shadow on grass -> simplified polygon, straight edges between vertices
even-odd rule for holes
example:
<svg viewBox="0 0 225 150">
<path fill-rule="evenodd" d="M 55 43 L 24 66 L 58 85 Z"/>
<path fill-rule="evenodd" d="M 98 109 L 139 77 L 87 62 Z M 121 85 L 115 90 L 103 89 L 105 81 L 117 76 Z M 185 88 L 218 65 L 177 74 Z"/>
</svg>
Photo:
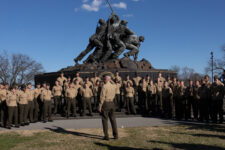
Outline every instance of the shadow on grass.
<svg viewBox="0 0 225 150">
<path fill-rule="evenodd" d="M 203 130 L 212 131 L 221 132 L 225 132 L 225 127 L 224 123 L 223 125 L 209 124 L 204 124 L 202 125 L 189 125 L 191 126 L 187 129 L 192 130 L 197 130 L 195 129 Z"/>
<path fill-rule="evenodd" d="M 80 132 L 73 131 L 69 131 L 65 129 L 60 127 L 56 127 L 56 129 L 49 128 L 45 128 L 53 132 L 65 134 L 71 134 L 77 136 L 85 137 L 93 139 L 102 139 L 103 137 L 98 135 L 94 135 Z"/>
<path fill-rule="evenodd" d="M 100 142 L 96 142 L 94 143 L 98 146 L 105 147 L 107 147 L 108 150 L 149 150 L 147 149 L 139 148 L 125 147 L 116 146 L 112 146 L 108 144 L 98 143 Z M 156 150 L 163 150 L 161 149 L 153 149 Z"/>
<path fill-rule="evenodd" d="M 187 133 L 175 132 L 171 132 L 174 134 L 188 135 L 192 136 L 201 137 L 214 138 L 216 138 L 225 139 L 225 136 L 224 135 L 220 135 L 206 134 L 191 134 Z"/>
<path fill-rule="evenodd" d="M 221 132 L 225 132 L 225 124 L 219 124 L 205 123 L 194 121 L 179 121 L 166 119 L 162 119 L 163 123 L 163 124 L 170 125 L 184 125 L 189 127 L 186 129 L 191 130 L 199 130 L 197 129 L 201 130 L 212 131 Z"/>
<path fill-rule="evenodd" d="M 217 135 L 205 134 L 192 134 L 192 136 L 205 137 L 209 137 L 216 138 L 225 139 L 225 136 L 221 135 Z"/>
<path fill-rule="evenodd" d="M 157 141 L 151 140 L 147 142 L 159 144 L 164 144 L 173 146 L 175 148 L 186 150 L 198 149 L 199 150 L 224 150 L 224 148 L 216 146 L 205 145 L 201 144 L 195 144 L 179 143 L 173 143 L 167 142 Z"/>
</svg>

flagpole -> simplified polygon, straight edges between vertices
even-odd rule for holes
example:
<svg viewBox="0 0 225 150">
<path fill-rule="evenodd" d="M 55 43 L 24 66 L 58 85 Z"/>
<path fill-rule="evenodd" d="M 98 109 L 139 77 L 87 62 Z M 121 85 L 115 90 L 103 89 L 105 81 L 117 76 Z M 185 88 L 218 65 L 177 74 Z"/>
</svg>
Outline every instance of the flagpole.
<svg viewBox="0 0 225 150">
<path fill-rule="evenodd" d="M 114 12 L 111 5 L 108 0 L 106 0 L 106 1 L 110 8 L 113 14 L 113 12 Z"/>
</svg>

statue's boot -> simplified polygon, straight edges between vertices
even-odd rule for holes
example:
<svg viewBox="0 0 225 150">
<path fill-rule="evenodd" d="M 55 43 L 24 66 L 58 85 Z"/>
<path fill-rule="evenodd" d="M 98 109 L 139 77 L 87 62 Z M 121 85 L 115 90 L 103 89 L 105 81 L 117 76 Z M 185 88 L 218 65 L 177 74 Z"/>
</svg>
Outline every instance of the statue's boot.
<svg viewBox="0 0 225 150">
<path fill-rule="evenodd" d="M 91 62 L 91 61 L 94 56 L 93 54 L 89 55 L 88 58 L 84 61 L 82 62 L 86 64 L 87 63 Z"/>
<path fill-rule="evenodd" d="M 77 62 L 80 61 L 76 58 L 75 57 L 74 61 L 76 65 L 80 64 Z"/>
</svg>

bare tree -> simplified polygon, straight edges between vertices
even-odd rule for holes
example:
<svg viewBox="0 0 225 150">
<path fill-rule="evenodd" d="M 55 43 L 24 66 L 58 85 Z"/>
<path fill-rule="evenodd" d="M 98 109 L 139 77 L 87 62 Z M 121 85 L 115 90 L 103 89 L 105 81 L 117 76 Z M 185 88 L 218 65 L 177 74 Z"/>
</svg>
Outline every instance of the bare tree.
<svg viewBox="0 0 225 150">
<path fill-rule="evenodd" d="M 204 78 L 204 75 L 200 74 L 195 72 L 196 73 L 193 73 L 190 77 L 190 79 L 194 81 L 198 80 L 199 81 Z"/>
<path fill-rule="evenodd" d="M 183 80 L 189 80 L 192 75 L 193 77 L 193 75 L 195 72 L 193 68 L 184 67 L 181 69 L 181 73 L 179 74 L 179 78 Z"/>
<path fill-rule="evenodd" d="M 34 78 L 35 75 L 40 73 L 44 72 L 43 67 L 40 63 L 38 63 L 32 59 L 28 56 L 23 54 L 12 54 L 9 58 L 9 56 L 6 51 L 3 51 L 1 55 L 0 56 L 0 81 L 9 83 L 11 85 L 15 83 L 19 84 L 20 85 L 24 83 L 33 82 Z"/>
<path fill-rule="evenodd" d="M 176 72 L 178 75 L 180 71 L 180 67 L 176 65 L 172 65 L 174 66 L 171 66 L 169 70 Z"/>
<path fill-rule="evenodd" d="M 215 74 L 219 74 L 223 73 L 223 72 L 225 69 L 225 45 L 223 45 L 221 49 L 223 53 L 223 56 L 220 58 L 215 59 L 213 62 L 213 70 Z M 212 62 L 213 61 L 209 60 L 206 68 L 205 69 L 206 74 L 208 74 L 212 72 Z"/>
<path fill-rule="evenodd" d="M 10 71 L 10 66 L 8 56 L 6 52 L 7 51 L 3 51 L 1 55 L 0 56 L 0 80 L 3 82 L 8 82 L 9 80 L 8 76 L 9 77 L 10 76 L 9 73 L 10 75 L 9 69 Z"/>
<path fill-rule="evenodd" d="M 203 75 L 196 72 L 195 71 L 193 68 L 186 67 L 180 68 L 179 66 L 173 65 L 175 66 L 171 66 L 170 70 L 173 71 L 177 72 L 177 76 L 179 80 L 180 79 L 186 82 L 186 84 L 189 79 L 193 80 L 193 81 L 202 79 L 203 77 Z"/>
</svg>

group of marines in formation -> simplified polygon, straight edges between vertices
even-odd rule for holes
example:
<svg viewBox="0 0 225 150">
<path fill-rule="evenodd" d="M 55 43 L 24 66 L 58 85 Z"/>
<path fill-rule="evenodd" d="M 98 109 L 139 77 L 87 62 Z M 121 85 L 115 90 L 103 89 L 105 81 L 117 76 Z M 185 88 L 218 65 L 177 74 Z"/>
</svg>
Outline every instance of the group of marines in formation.
<svg viewBox="0 0 225 150">
<path fill-rule="evenodd" d="M 172 81 L 170 77 L 164 78 L 160 72 L 156 81 L 154 82 L 148 74 L 146 77 L 140 77 L 138 73 L 131 79 L 128 74 L 123 81 L 117 70 L 110 83 L 115 86 L 115 91 L 111 92 L 116 94 L 111 99 L 115 105 L 114 109 L 117 111 L 126 110 L 127 114 L 134 114 L 141 113 L 145 115 L 156 116 L 167 118 L 180 120 L 184 119 L 186 120 L 193 119 L 201 121 L 219 123 L 223 123 L 223 100 L 225 92 L 224 83 L 221 82 L 217 76 L 213 77 L 215 82 L 211 83 L 207 75 L 200 81 L 192 81 L 191 79 L 186 87 L 184 81 L 177 80 L 175 76 Z M 13 119 L 15 127 L 27 125 L 39 121 L 47 122 L 48 121 L 52 121 L 52 109 L 54 114 L 62 114 L 68 118 L 72 116 L 76 117 L 78 112 L 82 116 L 87 115 L 86 112 L 87 106 L 89 111 L 88 115 L 93 116 L 93 111 L 99 111 L 99 107 L 102 107 L 103 103 L 102 101 L 101 103 L 103 87 L 106 84 L 94 73 L 92 78 L 86 77 L 84 79 L 79 76 L 79 72 L 77 72 L 74 78 L 70 77 L 66 78 L 63 73 L 57 78 L 53 87 L 49 87 L 51 85 L 43 81 L 42 86 L 38 83 L 36 84 L 36 88 L 32 89 L 31 83 L 21 86 L 20 91 L 17 85 L 13 85 L 9 90 L 8 84 L 0 83 L 0 111 L 1 115 L 0 122 L 2 127 L 12 128 Z M 53 98 L 54 103 L 51 102 Z"/>
</svg>

